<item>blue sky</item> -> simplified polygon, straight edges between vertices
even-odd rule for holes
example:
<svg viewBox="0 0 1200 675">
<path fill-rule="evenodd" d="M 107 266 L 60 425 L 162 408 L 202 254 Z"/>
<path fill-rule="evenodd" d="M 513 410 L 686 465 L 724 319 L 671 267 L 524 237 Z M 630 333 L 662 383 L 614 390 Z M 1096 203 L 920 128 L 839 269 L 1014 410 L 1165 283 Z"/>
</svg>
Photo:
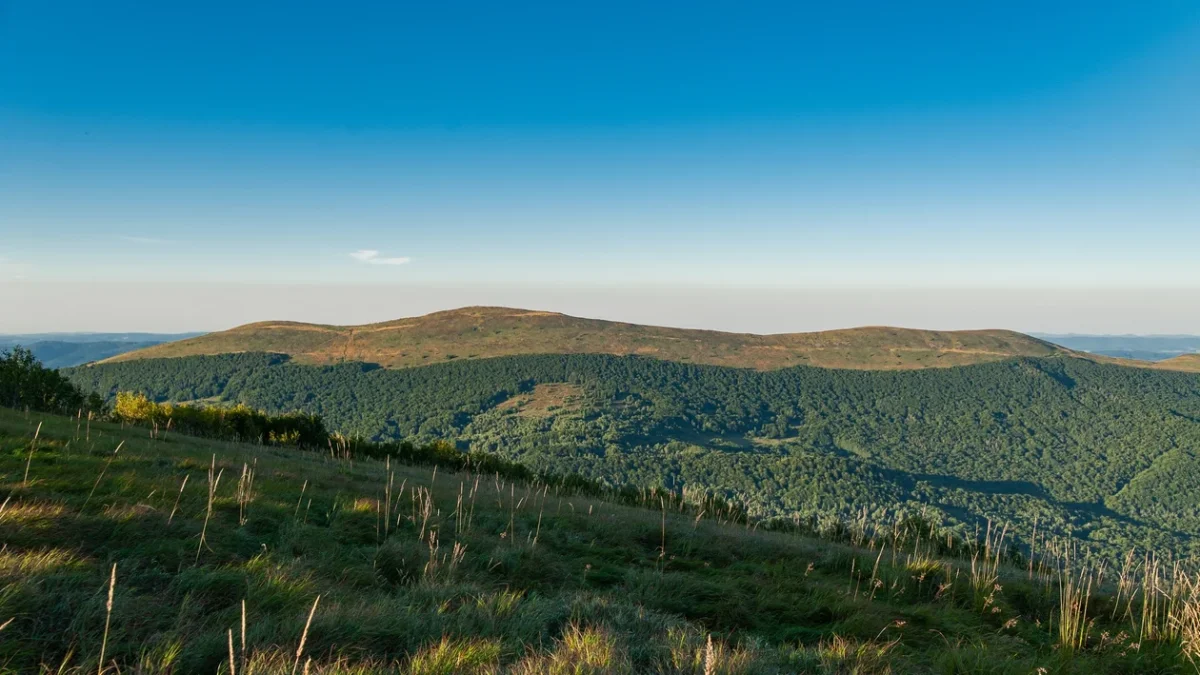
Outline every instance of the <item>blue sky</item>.
<svg viewBox="0 0 1200 675">
<path fill-rule="evenodd" d="M 1200 290 L 1200 6 L 1197 2 L 819 3 L 291 3 L 157 3 L 0 1 L 0 291 L 26 301 L 103 284 L 155 282 L 147 298 L 171 283 L 395 287 L 397 297 L 454 287 L 453 301 L 487 300 L 495 286 L 511 287 L 516 304 L 548 300 L 527 289 L 567 288 L 702 294 L 716 288 L 751 293 L 926 292 L 1096 293 Z M 1073 330 L 1092 325 L 1139 333 L 1180 326 L 1173 317 L 1119 316 L 1099 301 L 1087 316 L 972 316 L 970 322 L 1032 330 Z M 147 325 L 141 309 L 111 310 L 112 329 L 221 328 L 248 313 L 209 306 L 187 326 Z M 957 324 L 955 311 L 930 316 L 914 298 L 911 314 L 849 313 L 838 321 Z M 809 318 L 778 327 L 768 308 L 729 328 L 810 329 L 835 320 Z M 7 329 L 98 329 L 49 312 Z M 299 300 L 270 308 L 291 318 L 320 319 L 319 309 Z M 347 320 L 400 316 L 416 305 L 398 302 Z M 649 314 L 615 294 L 606 315 Z M 568 294 L 553 309 L 575 310 Z"/>
</svg>

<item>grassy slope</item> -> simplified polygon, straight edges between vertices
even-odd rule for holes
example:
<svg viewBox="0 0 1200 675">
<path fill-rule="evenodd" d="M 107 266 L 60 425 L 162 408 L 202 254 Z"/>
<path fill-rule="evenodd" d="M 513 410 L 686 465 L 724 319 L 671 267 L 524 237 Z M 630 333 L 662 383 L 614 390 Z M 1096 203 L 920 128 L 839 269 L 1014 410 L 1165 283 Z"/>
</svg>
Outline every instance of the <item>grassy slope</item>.
<svg viewBox="0 0 1200 675">
<path fill-rule="evenodd" d="M 860 328 L 812 333 L 758 335 L 647 326 L 578 318 L 555 313 L 491 307 L 472 307 L 371 325 L 346 327 L 283 322 L 258 323 L 117 356 L 113 360 L 173 357 L 236 352 L 273 352 L 290 354 L 300 362 L 315 363 L 362 361 L 397 368 L 430 364 L 456 358 L 484 358 L 519 354 L 564 353 L 636 354 L 676 361 L 767 370 L 803 364 L 834 368 L 903 369 L 960 365 L 992 361 L 1013 356 L 1043 356 L 1064 350 L 1043 341 L 1008 330 L 944 332 L 881 327 Z"/>
<path fill-rule="evenodd" d="M 393 480 L 381 463 L 173 436 L 151 441 L 145 429 L 131 429 L 0 410 L 0 482 L 6 497 L 0 519 L 0 672 L 35 672 L 39 664 L 95 673 L 104 633 L 109 574 L 117 566 L 106 658 L 127 673 L 225 673 L 232 642 L 239 673 L 289 672 L 301 641 L 313 673 L 494 673 L 704 672 L 707 660 L 715 673 L 796 672 L 829 673 L 1068 673 L 1194 672 L 1173 646 L 1144 642 L 1136 649 L 1129 619 L 1108 620 L 1112 602 L 1095 596 L 1089 606 L 1098 619 L 1081 654 L 1057 649 L 1054 584 L 1028 583 L 1022 570 L 1002 568 L 994 582 L 983 574 L 975 592 L 969 565 L 721 524 L 711 514 L 667 513 L 539 492 L 529 486 L 504 484 L 417 467 L 392 467 Z M 239 522 L 238 479 L 247 463 L 256 469 L 244 522 Z M 210 520 L 206 518 L 207 471 L 211 461 L 221 473 Z M 37 425 L 42 424 L 25 485 L 22 478 Z M 246 651 L 242 653 L 241 601 L 246 607 Z M 381 532 L 382 511 L 390 511 L 388 533 Z M 304 624 L 319 595 L 306 638 Z M 391 508 L 381 505 L 391 482 Z"/>
<path fill-rule="evenodd" d="M 1176 357 L 1155 363 L 1154 367 L 1166 370 L 1171 370 L 1200 373 L 1200 355 L 1194 354 L 1189 354 Z"/>
</svg>

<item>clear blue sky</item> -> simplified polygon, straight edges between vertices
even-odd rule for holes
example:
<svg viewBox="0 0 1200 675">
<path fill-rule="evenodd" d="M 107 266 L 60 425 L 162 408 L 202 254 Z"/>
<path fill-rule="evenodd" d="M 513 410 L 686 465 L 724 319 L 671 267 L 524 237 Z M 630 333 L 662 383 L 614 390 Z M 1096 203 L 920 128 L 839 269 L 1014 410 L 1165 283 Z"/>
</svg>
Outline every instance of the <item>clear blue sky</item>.
<svg viewBox="0 0 1200 675">
<path fill-rule="evenodd" d="M 55 283 L 85 290 L 103 283 L 368 284 L 408 289 L 456 287 L 467 302 L 497 282 L 517 287 L 771 290 L 980 289 L 1021 291 L 1200 290 L 1200 4 L 1193 0 L 1132 2 L 512 3 L 108 2 L 0 0 L 0 293 L 36 295 Z M 210 307 L 185 328 L 222 327 L 235 317 Z M 1079 327 L 1062 318 L 1011 327 L 1070 331 Z M 97 328 L 46 313 L 45 329 Z M 1155 331 L 1141 320 L 1114 330 Z M 300 304 L 284 314 L 307 319 Z"/>
</svg>

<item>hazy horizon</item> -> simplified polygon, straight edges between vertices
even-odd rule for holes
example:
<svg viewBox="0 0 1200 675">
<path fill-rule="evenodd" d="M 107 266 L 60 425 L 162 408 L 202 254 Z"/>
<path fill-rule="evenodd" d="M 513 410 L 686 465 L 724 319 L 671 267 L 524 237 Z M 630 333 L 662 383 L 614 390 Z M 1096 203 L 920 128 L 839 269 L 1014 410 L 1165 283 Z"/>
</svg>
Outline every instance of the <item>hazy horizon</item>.
<svg viewBox="0 0 1200 675">
<path fill-rule="evenodd" d="M 499 285 L 491 288 L 381 285 L 156 284 L 148 288 L 139 284 L 110 282 L 97 284 L 0 284 L 0 294 L 13 297 L 0 321 L 0 333 L 89 332 L 133 332 L 174 333 L 222 330 L 257 321 L 283 320 L 342 325 L 373 323 L 468 306 L 486 305 L 559 312 L 576 316 L 644 324 L 751 333 L 801 332 L 878 325 L 941 330 L 1008 329 L 1026 333 L 1109 335 L 1200 335 L 1200 293 L 1187 289 L 1094 292 L 1090 291 L 983 289 L 782 289 L 666 287 L 546 288 Z M 112 311 L 121 303 L 95 302 L 95 297 L 137 298 L 121 312 Z M 1132 325 L 1145 327 L 1133 333 L 1123 327 Z M 63 310 L 46 314 L 44 307 L 57 307 Z"/>
</svg>

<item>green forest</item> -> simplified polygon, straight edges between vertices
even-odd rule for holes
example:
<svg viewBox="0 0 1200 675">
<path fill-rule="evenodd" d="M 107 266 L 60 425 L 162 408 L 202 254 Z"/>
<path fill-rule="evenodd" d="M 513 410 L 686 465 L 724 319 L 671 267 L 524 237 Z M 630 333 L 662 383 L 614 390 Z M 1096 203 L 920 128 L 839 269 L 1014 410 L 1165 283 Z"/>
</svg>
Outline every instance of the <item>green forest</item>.
<svg viewBox="0 0 1200 675">
<path fill-rule="evenodd" d="M 604 355 L 517 356 L 388 371 L 362 362 L 325 366 L 296 365 L 283 356 L 249 353 L 103 364 L 62 371 L 79 388 L 111 398 L 119 391 L 140 391 L 157 401 L 249 406 L 272 413 L 301 412 L 319 415 L 332 430 L 374 441 L 453 441 L 462 450 L 491 453 L 539 471 L 577 474 L 603 483 L 697 491 L 742 503 L 757 517 L 851 519 L 917 510 L 969 533 L 989 519 L 1010 524 L 1018 539 L 1070 537 L 1088 550 L 1115 557 L 1133 548 L 1195 554 L 1200 523 L 1200 376 L 1107 365 L 1067 357 L 1025 358 L 955 368 L 881 372 L 798 367 L 768 372 Z"/>
</svg>

